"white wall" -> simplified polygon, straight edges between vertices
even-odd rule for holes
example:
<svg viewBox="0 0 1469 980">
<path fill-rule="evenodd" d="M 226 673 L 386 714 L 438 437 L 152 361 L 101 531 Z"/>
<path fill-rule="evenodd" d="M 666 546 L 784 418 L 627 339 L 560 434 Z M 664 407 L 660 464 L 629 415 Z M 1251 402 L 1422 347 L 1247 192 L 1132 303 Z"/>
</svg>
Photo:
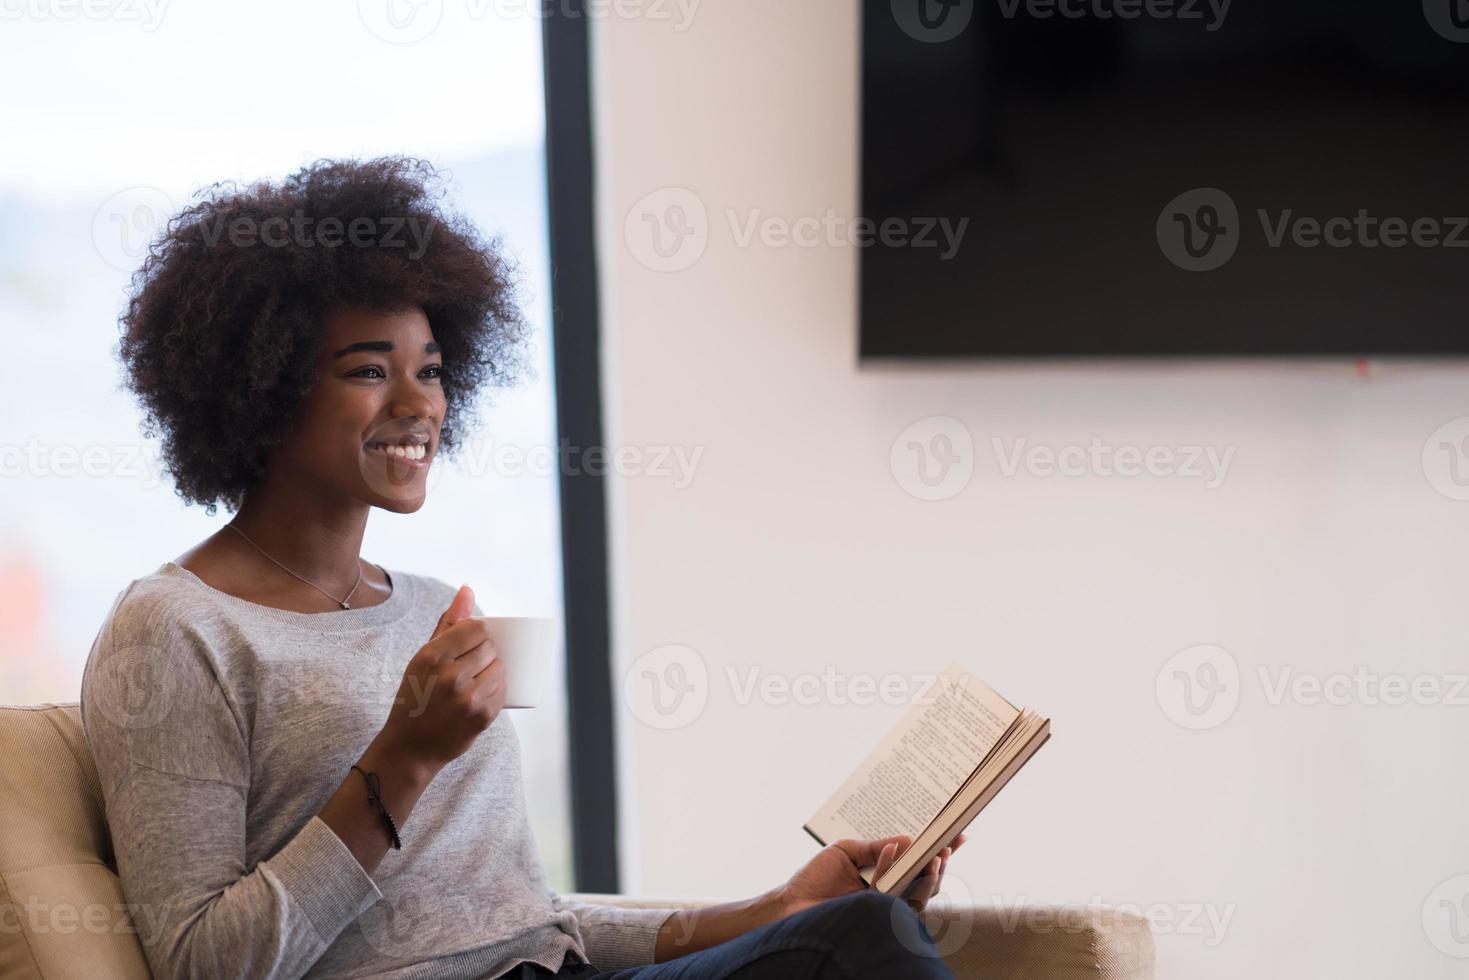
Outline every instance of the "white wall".
<svg viewBox="0 0 1469 980">
<path fill-rule="evenodd" d="M 641 695 L 620 705 L 626 885 L 639 892 L 738 896 L 774 885 L 815 851 L 800 827 L 902 711 L 897 705 L 741 699 L 728 674 L 919 676 L 960 658 L 1004 694 L 1051 715 L 1055 738 L 971 829 L 971 842 L 951 864 L 947 894 L 980 902 L 1096 902 L 1142 906 L 1156 917 L 1162 978 L 1452 976 L 1465 967 L 1430 942 L 1423 911 L 1442 946 L 1461 955 L 1436 899 L 1463 895 L 1451 877 L 1469 871 L 1463 751 L 1469 741 L 1469 704 L 1389 705 L 1352 693 L 1346 706 L 1268 697 L 1285 670 L 1324 677 L 1356 671 L 1440 678 L 1469 670 L 1464 627 L 1469 507 L 1434 490 L 1420 457 L 1441 423 L 1469 414 L 1469 373 L 1430 365 L 1389 365 L 1363 379 L 1348 365 L 857 366 L 855 311 L 857 256 L 853 247 L 739 246 L 726 217 L 856 215 L 858 25 L 853 4 L 708 0 L 687 25 L 633 16 L 595 22 L 609 443 L 653 454 L 662 446 L 703 453 L 687 488 L 655 472 L 616 478 L 613 490 L 616 657 L 619 676 L 650 649 L 683 644 L 683 666 L 707 679 L 671 730 Z M 1108 448 L 1196 445 L 1234 453 L 1221 486 L 1187 476 L 1005 476 L 991 440 L 1059 448 L 1099 438 Z M 911 423 L 937 415 L 959 419 L 973 438 L 973 477 L 959 494 L 930 503 L 909 494 L 913 474 L 889 463 L 892 444 Z M 1240 670 L 1234 714 L 1204 731 L 1183 728 L 1169 657 L 1202 643 L 1223 646 Z M 708 212 L 706 250 L 682 271 L 650 270 L 640 214 L 688 195 L 639 200 L 670 186 L 692 192 Z"/>
</svg>

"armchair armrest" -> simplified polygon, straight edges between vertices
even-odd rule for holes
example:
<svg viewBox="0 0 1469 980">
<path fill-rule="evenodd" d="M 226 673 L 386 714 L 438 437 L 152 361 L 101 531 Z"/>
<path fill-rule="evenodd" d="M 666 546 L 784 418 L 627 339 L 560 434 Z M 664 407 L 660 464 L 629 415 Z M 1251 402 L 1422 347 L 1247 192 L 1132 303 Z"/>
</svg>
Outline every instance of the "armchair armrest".
<svg viewBox="0 0 1469 980">
<path fill-rule="evenodd" d="M 1155 948 L 1148 921 L 1140 916 L 1104 907 L 1076 906 L 1027 906 L 1003 908 L 952 904 L 936 900 L 923 914 L 924 922 L 950 969 L 960 978 L 981 977 L 987 980 L 1154 980 Z M 579 902 L 640 908 L 662 907 L 695 908 L 716 904 L 723 899 L 693 898 L 680 899 L 583 893 L 565 896 Z"/>
</svg>

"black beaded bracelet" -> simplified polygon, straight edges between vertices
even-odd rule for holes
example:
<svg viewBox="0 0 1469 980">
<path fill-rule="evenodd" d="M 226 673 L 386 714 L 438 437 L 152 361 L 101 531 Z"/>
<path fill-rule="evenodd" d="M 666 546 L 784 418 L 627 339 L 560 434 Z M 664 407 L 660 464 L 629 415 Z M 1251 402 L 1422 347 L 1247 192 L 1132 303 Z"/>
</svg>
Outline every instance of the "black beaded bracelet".
<svg viewBox="0 0 1469 980">
<path fill-rule="evenodd" d="M 394 820 L 382 802 L 379 777 L 376 773 L 369 773 L 354 764 L 350 767 L 362 774 L 367 784 L 368 790 L 368 805 L 376 808 L 395 849 L 402 849 L 401 840 Z"/>
</svg>

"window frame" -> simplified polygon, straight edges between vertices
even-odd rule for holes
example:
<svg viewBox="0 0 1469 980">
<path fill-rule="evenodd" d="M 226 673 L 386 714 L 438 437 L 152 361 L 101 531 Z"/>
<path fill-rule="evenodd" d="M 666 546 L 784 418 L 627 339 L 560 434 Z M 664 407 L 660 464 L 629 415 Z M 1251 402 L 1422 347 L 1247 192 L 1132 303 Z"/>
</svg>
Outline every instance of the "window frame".
<svg viewBox="0 0 1469 980">
<path fill-rule="evenodd" d="M 563 445 L 587 447 L 603 446 L 600 347 L 600 303 L 595 236 L 595 174 L 588 21 L 582 0 L 544 0 L 542 13 L 551 306 L 557 434 Z M 619 892 L 618 820 L 610 635 L 606 491 L 604 475 L 563 469 L 559 476 L 573 874 L 579 892 Z"/>
</svg>

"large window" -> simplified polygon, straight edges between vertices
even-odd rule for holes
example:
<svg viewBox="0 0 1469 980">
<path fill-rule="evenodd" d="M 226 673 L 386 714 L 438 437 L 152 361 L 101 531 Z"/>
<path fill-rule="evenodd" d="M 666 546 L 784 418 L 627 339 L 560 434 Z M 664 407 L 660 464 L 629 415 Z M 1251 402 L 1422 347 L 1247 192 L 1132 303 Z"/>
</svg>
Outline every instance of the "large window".
<svg viewBox="0 0 1469 980">
<path fill-rule="evenodd" d="M 160 225 L 200 187 L 218 180 L 276 179 L 317 158 L 405 153 L 430 159 L 450 177 L 450 202 L 489 235 L 499 235 L 521 269 L 525 311 L 534 328 L 533 377 L 513 391 L 490 392 L 479 430 L 457 463 L 435 463 L 427 504 L 414 516 L 373 513 L 363 549 L 369 561 L 472 585 L 484 611 L 561 615 L 560 535 L 548 301 L 541 26 L 532 4 L 401 4 L 396 0 L 335 4 L 211 1 L 192 3 L 12 4 L 0 10 L 0 80 L 9 96 L 0 105 L 5 144 L 0 160 L 0 315 L 6 349 L 0 368 L 6 408 L 0 422 L 0 702 L 76 701 L 81 670 L 97 628 L 124 585 L 202 540 L 229 516 L 184 507 L 158 465 L 159 443 L 141 438 L 140 417 L 112 356 L 127 282 Z M 550 704 L 516 714 L 534 830 L 554 887 L 572 888 L 563 677 L 558 664 Z"/>
</svg>

